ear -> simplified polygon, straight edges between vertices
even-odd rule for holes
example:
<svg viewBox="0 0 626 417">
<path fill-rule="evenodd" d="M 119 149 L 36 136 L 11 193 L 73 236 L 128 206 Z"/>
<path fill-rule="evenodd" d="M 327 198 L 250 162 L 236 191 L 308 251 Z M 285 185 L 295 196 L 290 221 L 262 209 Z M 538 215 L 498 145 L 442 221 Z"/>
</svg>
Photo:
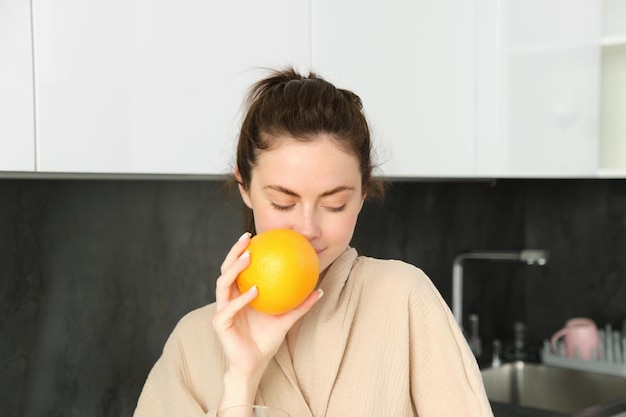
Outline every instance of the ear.
<svg viewBox="0 0 626 417">
<path fill-rule="evenodd" d="M 234 174 L 237 181 L 240 194 L 245 205 L 251 209 L 252 209 L 251 198 L 250 200 L 249 190 L 248 190 L 244 187 L 242 178 L 239 171 L 237 167 L 235 168 L 235 172 Z"/>
</svg>

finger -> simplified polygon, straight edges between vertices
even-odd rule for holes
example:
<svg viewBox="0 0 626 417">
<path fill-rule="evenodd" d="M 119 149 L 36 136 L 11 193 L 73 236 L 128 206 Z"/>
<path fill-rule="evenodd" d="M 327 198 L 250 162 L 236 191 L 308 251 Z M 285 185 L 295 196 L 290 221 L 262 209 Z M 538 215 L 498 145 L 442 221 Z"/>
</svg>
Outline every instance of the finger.
<svg viewBox="0 0 626 417">
<path fill-rule="evenodd" d="M 250 264 L 250 255 L 248 251 L 244 251 L 234 262 L 230 267 L 226 269 L 222 275 L 216 280 L 216 300 L 218 307 L 234 298 L 233 293 L 234 290 L 233 285 L 237 278 L 240 272 L 244 270 Z M 235 296 L 240 294 L 237 292 Z"/>
<path fill-rule="evenodd" d="M 244 249 L 248 246 L 251 235 L 249 232 L 245 232 L 231 248 L 225 259 L 222 264 L 220 269 L 222 273 L 230 267 L 237 259 L 242 253 Z"/>
<path fill-rule="evenodd" d="M 247 291 L 235 298 L 229 303 L 217 314 L 214 317 L 213 325 L 216 330 L 225 330 L 229 328 L 233 325 L 236 315 L 252 301 L 258 296 L 258 290 L 256 286 L 253 286 Z"/>
<path fill-rule="evenodd" d="M 314 291 L 306 298 L 304 302 L 294 309 L 285 314 L 283 318 L 285 320 L 285 324 L 290 328 L 293 324 L 311 309 L 318 301 L 324 294 L 323 290 L 319 289 Z"/>
</svg>

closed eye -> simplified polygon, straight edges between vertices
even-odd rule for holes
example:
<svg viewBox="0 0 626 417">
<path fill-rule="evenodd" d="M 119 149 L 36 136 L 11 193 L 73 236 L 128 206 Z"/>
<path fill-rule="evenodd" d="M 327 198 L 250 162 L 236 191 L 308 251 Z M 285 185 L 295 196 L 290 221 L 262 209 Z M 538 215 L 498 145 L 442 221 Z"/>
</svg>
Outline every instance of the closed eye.
<svg viewBox="0 0 626 417">
<path fill-rule="evenodd" d="M 294 205 L 280 205 L 273 202 L 271 202 L 271 206 L 275 209 L 281 211 L 287 211 L 294 207 Z"/>
<path fill-rule="evenodd" d="M 336 212 L 340 212 L 344 210 L 346 206 L 346 204 L 343 204 L 343 205 L 335 207 L 326 207 L 327 210 L 334 213 Z"/>
</svg>

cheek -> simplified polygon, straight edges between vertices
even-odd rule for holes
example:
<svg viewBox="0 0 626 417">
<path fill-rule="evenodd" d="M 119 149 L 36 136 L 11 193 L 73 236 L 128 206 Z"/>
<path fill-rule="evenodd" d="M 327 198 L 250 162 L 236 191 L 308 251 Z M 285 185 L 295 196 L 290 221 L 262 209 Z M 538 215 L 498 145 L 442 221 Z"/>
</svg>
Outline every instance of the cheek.
<svg viewBox="0 0 626 417">
<path fill-rule="evenodd" d="M 291 225 L 287 222 L 285 216 L 281 216 L 280 213 L 272 209 L 260 210 L 257 209 L 253 211 L 256 229 L 257 233 L 273 229 L 280 228 L 290 228 Z"/>
<path fill-rule="evenodd" d="M 334 239 L 338 241 L 342 241 L 344 243 L 349 243 L 353 235 L 356 224 L 358 217 L 359 211 L 351 213 L 345 213 L 345 216 L 338 216 L 333 218 L 331 224 L 328 225 L 326 232 L 332 235 Z"/>
</svg>

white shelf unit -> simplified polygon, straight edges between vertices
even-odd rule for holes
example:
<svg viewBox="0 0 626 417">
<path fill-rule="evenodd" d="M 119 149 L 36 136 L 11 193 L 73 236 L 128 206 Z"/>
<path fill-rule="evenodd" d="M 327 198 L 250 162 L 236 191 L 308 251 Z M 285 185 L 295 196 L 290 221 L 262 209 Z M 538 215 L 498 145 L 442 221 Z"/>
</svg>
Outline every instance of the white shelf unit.
<svg viewBox="0 0 626 417">
<path fill-rule="evenodd" d="M 603 6 L 603 30 L 601 56 L 602 68 L 601 72 L 600 101 L 600 122 L 599 165 L 598 178 L 626 178 L 626 120 L 623 115 L 626 104 L 626 0 L 604 0 Z"/>
</svg>

